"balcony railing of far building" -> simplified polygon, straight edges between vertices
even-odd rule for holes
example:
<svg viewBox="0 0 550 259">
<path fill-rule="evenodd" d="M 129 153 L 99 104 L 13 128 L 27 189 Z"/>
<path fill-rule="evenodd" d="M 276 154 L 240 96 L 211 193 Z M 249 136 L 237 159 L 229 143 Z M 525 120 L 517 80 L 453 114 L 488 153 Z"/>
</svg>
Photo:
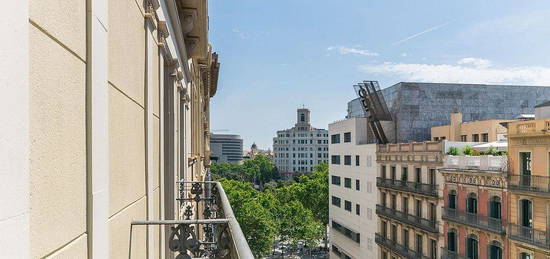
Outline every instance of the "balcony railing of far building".
<svg viewBox="0 0 550 259">
<path fill-rule="evenodd" d="M 135 221 L 131 222 L 130 237 L 131 241 L 133 227 L 143 225 L 170 225 L 170 239 L 166 240 L 168 248 L 175 253 L 175 258 L 254 258 L 246 239 L 233 213 L 231 206 L 223 188 L 220 183 L 211 181 L 193 182 L 182 181 L 178 182 L 179 196 L 177 199 L 179 205 L 181 220 Z M 133 258 L 130 245 L 129 258 Z"/>
<path fill-rule="evenodd" d="M 381 177 L 377 177 L 377 187 L 380 187 L 392 189 L 409 192 L 412 192 L 429 196 L 438 197 L 438 185 L 421 183 L 417 182 L 404 181 L 395 179 L 390 179 Z"/>
<path fill-rule="evenodd" d="M 459 254 L 455 251 L 451 251 L 447 249 L 449 248 L 442 248 L 441 251 L 442 252 L 441 259 L 466 259 L 467 257 L 463 255 Z"/>
<path fill-rule="evenodd" d="M 401 244 L 400 244 L 396 241 L 390 239 L 379 233 L 375 233 L 375 242 L 386 249 L 398 254 L 403 257 L 405 258 L 412 259 L 430 259 L 430 258 L 426 256 L 421 252 L 415 251 Z"/>
<path fill-rule="evenodd" d="M 522 226 L 515 224 L 509 224 L 508 235 L 510 239 L 518 241 L 527 243 L 545 249 L 550 249 L 550 232 L 546 232 L 529 227 Z"/>
<path fill-rule="evenodd" d="M 447 155 L 444 162 L 443 169 L 453 169 L 469 171 L 477 171 L 486 172 L 488 171 L 502 173 L 507 172 L 508 167 L 507 158 L 506 156 L 494 156 L 490 155 L 478 156 L 459 156 Z"/>
<path fill-rule="evenodd" d="M 517 175 L 510 174 L 508 177 L 508 186 L 509 190 L 514 191 L 529 192 L 535 194 L 542 194 L 550 197 L 550 177 L 546 176 L 530 175 Z"/>
<path fill-rule="evenodd" d="M 479 228 L 499 234 L 504 234 L 505 230 L 502 223 L 502 220 L 494 218 L 466 212 L 453 209 L 446 207 L 443 209 L 443 213 L 442 217 L 444 220 L 451 221 L 461 224 Z"/>
<path fill-rule="evenodd" d="M 438 233 L 438 222 L 434 220 L 427 219 L 406 213 L 393 209 L 385 207 L 381 205 L 376 205 L 376 214 L 391 218 L 410 225 L 415 226 L 426 231 L 434 233 Z"/>
<path fill-rule="evenodd" d="M 531 121 L 517 122 L 511 123 L 508 129 L 508 137 L 525 136 L 544 134 L 550 131 L 550 119 L 544 120 L 537 120 Z"/>
</svg>

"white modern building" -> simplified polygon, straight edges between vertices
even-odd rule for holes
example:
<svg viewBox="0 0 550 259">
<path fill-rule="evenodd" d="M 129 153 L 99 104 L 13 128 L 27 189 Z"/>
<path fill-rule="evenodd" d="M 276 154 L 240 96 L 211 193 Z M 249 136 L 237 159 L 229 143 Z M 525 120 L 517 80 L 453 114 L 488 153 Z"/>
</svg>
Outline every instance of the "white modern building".
<svg viewBox="0 0 550 259">
<path fill-rule="evenodd" d="M 273 138 L 273 143 L 274 161 L 280 173 L 307 173 L 312 172 L 315 166 L 322 162 L 328 162 L 328 131 L 324 129 L 318 129 L 311 126 L 310 121 L 310 110 L 303 108 L 297 110 L 297 122 L 293 128 L 277 131 L 277 136 Z"/>
<path fill-rule="evenodd" d="M 243 158 L 243 140 L 240 135 L 230 134 L 211 134 L 210 145 L 212 154 L 211 155 L 211 159 L 216 162 L 225 162 L 238 163 L 242 162 Z"/>
<path fill-rule="evenodd" d="M 330 145 L 330 151 L 329 176 L 330 180 L 329 189 L 329 215 L 331 251 L 330 258 L 378 258 L 375 236 L 377 226 L 377 217 L 375 213 L 378 196 L 376 185 L 376 144 L 367 144 L 367 125 L 366 118 L 354 117 L 344 120 L 335 122 L 329 125 Z"/>
</svg>

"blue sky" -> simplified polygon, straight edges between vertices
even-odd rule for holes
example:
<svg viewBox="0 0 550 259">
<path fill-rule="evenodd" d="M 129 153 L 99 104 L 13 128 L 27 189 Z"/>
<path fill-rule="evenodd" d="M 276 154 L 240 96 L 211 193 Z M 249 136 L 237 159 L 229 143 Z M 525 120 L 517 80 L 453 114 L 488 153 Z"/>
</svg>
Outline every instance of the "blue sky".
<svg viewBox="0 0 550 259">
<path fill-rule="evenodd" d="M 404 81 L 550 85 L 550 1 L 515 1 L 511 0 L 491 1 L 468 0 L 454 1 L 394 1 L 354 0 L 338 1 L 316 0 L 210 0 L 210 39 L 214 48 L 220 55 L 221 68 L 217 95 L 213 98 L 211 108 L 212 130 L 216 133 L 232 133 L 242 135 L 246 149 L 255 141 L 260 148 L 270 148 L 276 130 L 290 128 L 295 122 L 295 110 L 303 105 L 312 111 L 312 124 L 319 128 L 327 128 L 329 123 L 344 118 L 348 101 L 354 97 L 353 84 L 363 80 L 378 80 L 383 88 Z"/>
</svg>

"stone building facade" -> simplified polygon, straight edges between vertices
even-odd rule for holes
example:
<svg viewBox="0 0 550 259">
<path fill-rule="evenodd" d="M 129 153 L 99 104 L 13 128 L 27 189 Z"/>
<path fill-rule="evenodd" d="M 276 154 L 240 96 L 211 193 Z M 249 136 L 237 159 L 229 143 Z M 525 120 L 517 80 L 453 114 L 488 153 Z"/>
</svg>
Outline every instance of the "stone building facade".
<svg viewBox="0 0 550 259">
<path fill-rule="evenodd" d="M 509 175 L 508 190 L 510 194 L 509 203 L 509 222 L 507 235 L 510 241 L 510 259 L 541 259 L 550 257 L 550 137 L 547 133 L 550 129 L 550 117 L 540 116 L 533 121 L 513 122 L 508 125 L 509 153 Z M 547 104 L 537 107 L 536 115 L 549 115 L 550 108 Z"/>
<path fill-rule="evenodd" d="M 208 42 L 208 2 L 204 0 L 183 1 L 167 0 L 67 0 L 63 1 L 19 0 L 6 2 L 5 14 L 0 19 L 2 35 L 10 35 L 0 45 L 0 60 L 2 93 L 0 97 L 5 124 L 1 127 L 0 186 L 0 236 L 1 258 L 127 258 L 131 247 L 133 258 L 169 258 L 174 255 L 168 250 L 169 226 L 138 226 L 130 233 L 131 220 L 181 219 L 180 204 L 176 201 L 178 190 L 176 181 L 204 181 L 210 164 L 209 155 L 210 99 L 216 94 L 219 66 L 218 57 Z"/>
<path fill-rule="evenodd" d="M 329 164 L 329 197 L 330 201 L 329 210 L 329 215 L 331 254 L 331 258 L 377 258 L 378 250 L 374 240 L 377 227 L 376 206 L 378 199 L 378 193 L 376 187 L 377 166 L 376 161 L 376 144 L 366 144 L 366 118 L 352 118 L 335 122 L 329 125 L 329 136 L 339 136 L 347 141 L 331 143 L 329 149 L 331 160 Z"/>
<path fill-rule="evenodd" d="M 534 114 L 534 106 L 550 99 L 550 87 L 533 86 L 467 84 L 433 83 L 401 82 L 381 90 L 393 118 L 393 123 L 385 126 L 385 130 L 390 133 L 390 142 L 394 143 L 430 140 L 430 128 L 434 126 L 448 125 L 450 121 L 449 115 L 454 111 L 462 112 L 463 122 L 493 119 L 514 119 L 523 114 Z M 354 99 L 348 103 L 348 117 L 364 116 L 359 99 Z"/>
<path fill-rule="evenodd" d="M 506 227 L 509 219 L 508 214 L 508 207 L 509 197 L 507 189 L 507 156 L 454 156 L 448 155 L 445 159 L 443 166 L 438 169 L 444 180 L 443 196 L 444 204 L 442 217 L 444 224 L 444 245 L 442 249 L 443 258 L 484 258 L 497 259 L 510 258 L 508 237 L 506 235 Z"/>
<path fill-rule="evenodd" d="M 310 119 L 310 111 L 304 108 L 297 110 L 297 121 L 294 127 L 284 130 L 277 131 L 277 136 L 273 138 L 273 144 L 274 162 L 280 173 L 307 173 L 312 172 L 317 164 L 328 161 L 328 131 L 325 129 L 318 129 L 311 126 Z"/>
</svg>

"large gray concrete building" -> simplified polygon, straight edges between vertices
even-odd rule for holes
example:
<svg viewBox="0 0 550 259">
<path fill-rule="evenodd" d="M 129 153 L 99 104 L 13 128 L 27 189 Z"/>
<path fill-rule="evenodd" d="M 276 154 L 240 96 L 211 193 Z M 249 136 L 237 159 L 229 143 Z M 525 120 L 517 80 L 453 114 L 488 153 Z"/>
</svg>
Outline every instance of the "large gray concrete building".
<svg viewBox="0 0 550 259">
<path fill-rule="evenodd" d="M 536 86 L 502 85 L 468 84 L 401 82 L 381 90 L 392 115 L 393 122 L 384 125 L 385 131 L 389 132 L 388 136 L 390 142 L 401 142 L 430 140 L 430 127 L 449 124 L 450 113 L 457 110 L 463 114 L 463 121 L 471 121 L 491 119 L 513 119 L 523 114 L 534 114 L 534 106 L 550 99 L 550 87 Z M 348 118 L 365 116 L 358 98 L 348 102 Z"/>
<path fill-rule="evenodd" d="M 212 154 L 211 157 L 213 161 L 220 162 L 225 162 L 240 163 L 243 159 L 243 140 L 240 135 L 228 134 L 212 134 L 210 141 L 210 146 Z"/>
<path fill-rule="evenodd" d="M 273 143 L 274 161 L 280 173 L 308 173 L 314 171 L 314 166 L 322 162 L 328 162 L 328 131 L 325 129 L 318 129 L 311 126 L 310 121 L 310 111 L 307 109 L 297 109 L 297 122 L 293 128 L 277 131 L 277 136 L 273 138 Z"/>
</svg>

